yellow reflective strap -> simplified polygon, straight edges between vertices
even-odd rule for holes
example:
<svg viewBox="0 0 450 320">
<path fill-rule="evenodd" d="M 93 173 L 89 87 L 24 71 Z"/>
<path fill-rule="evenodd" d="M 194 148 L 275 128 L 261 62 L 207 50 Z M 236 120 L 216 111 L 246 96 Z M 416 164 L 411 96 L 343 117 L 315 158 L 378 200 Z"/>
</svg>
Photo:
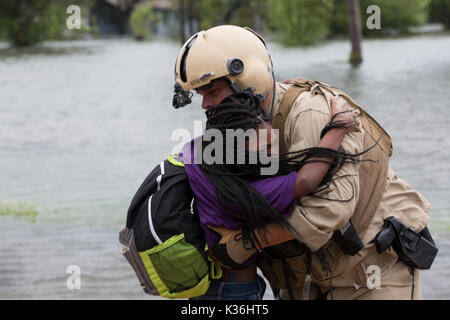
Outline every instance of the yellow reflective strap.
<svg viewBox="0 0 450 320">
<path fill-rule="evenodd" d="M 210 273 L 211 279 L 219 279 L 222 277 L 223 273 L 222 269 L 220 265 L 216 264 L 212 258 L 208 256 L 208 260 L 210 261 Z"/>
<path fill-rule="evenodd" d="M 208 255 L 207 254 L 208 260 L 210 263 L 210 275 L 211 279 L 219 279 L 222 277 L 223 273 L 223 271 L 220 265 L 216 264 L 212 258 Z M 206 243 L 205 246 L 205 251 L 208 251 L 208 247 Z"/>
<path fill-rule="evenodd" d="M 180 156 L 179 158 L 178 154 L 170 154 L 168 157 L 168 161 L 172 164 L 176 166 L 184 167 L 184 163 L 182 162 Z"/>
<path fill-rule="evenodd" d="M 208 289 L 210 285 L 210 280 L 207 273 L 194 287 L 183 291 L 175 292 L 171 292 L 167 286 L 164 281 L 160 276 L 158 271 L 153 264 L 149 255 L 157 253 L 163 250 L 181 240 L 184 239 L 184 234 L 179 234 L 181 235 L 176 235 L 170 238 L 161 244 L 151 249 L 147 250 L 143 252 L 139 252 L 139 255 L 149 276 L 152 283 L 158 292 L 160 296 L 170 299 L 183 299 L 195 297 L 204 295 Z"/>
</svg>

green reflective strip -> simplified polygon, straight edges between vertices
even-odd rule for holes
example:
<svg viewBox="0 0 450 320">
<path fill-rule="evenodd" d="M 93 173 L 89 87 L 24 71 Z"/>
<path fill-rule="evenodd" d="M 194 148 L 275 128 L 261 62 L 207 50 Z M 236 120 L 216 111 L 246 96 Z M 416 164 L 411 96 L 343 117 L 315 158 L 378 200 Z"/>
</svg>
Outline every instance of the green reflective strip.
<svg viewBox="0 0 450 320">
<path fill-rule="evenodd" d="M 153 254 L 163 250 L 169 247 L 175 243 L 183 239 L 184 237 L 184 233 L 181 234 L 173 236 L 165 241 L 163 243 L 156 246 L 151 249 L 145 251 L 145 253 L 149 254 Z"/>
<path fill-rule="evenodd" d="M 223 273 L 223 271 L 220 265 L 216 264 L 212 258 L 208 255 L 207 256 L 208 260 L 210 263 L 210 273 L 211 279 L 219 279 L 222 277 Z M 208 249 L 208 245 L 206 244 L 205 244 L 205 250 L 207 253 Z"/>
<path fill-rule="evenodd" d="M 208 260 L 210 261 L 210 275 L 212 279 L 219 279 L 222 277 L 223 273 L 221 266 L 215 263 L 213 259 L 208 256 Z"/>
<path fill-rule="evenodd" d="M 167 287 L 162 281 L 158 275 L 147 253 L 145 252 L 139 252 L 139 254 L 142 260 L 146 270 L 149 276 L 155 287 L 160 295 L 161 296 L 165 296 L 168 292 L 169 294 L 169 290 Z"/>
<path fill-rule="evenodd" d="M 170 154 L 168 157 L 168 161 L 172 164 L 176 166 L 184 167 L 184 163 L 181 161 L 180 157 L 176 154 Z"/>
<path fill-rule="evenodd" d="M 199 283 L 199 284 L 192 288 L 185 291 L 174 293 L 170 293 L 169 291 L 165 292 L 162 296 L 171 299 L 186 299 L 188 298 L 200 296 L 205 294 L 209 287 L 210 283 L 210 281 L 208 275 L 206 275 Z"/>
<path fill-rule="evenodd" d="M 163 280 L 159 275 L 154 265 L 151 260 L 149 255 L 157 253 L 171 246 L 184 239 L 184 234 L 179 234 L 181 235 L 176 235 L 170 238 L 161 244 L 155 247 L 144 252 L 138 252 L 142 260 L 146 270 L 150 278 L 158 292 L 160 296 L 171 299 L 181 299 L 194 297 L 203 295 L 208 289 L 210 284 L 210 279 L 208 271 L 205 276 L 200 280 L 198 284 L 191 288 L 183 291 L 172 293 Z"/>
<path fill-rule="evenodd" d="M 200 296 L 205 294 L 209 287 L 210 283 L 208 274 L 194 287 L 187 290 L 181 292 L 171 293 L 167 287 L 160 278 L 157 273 L 148 255 L 144 252 L 139 252 L 140 255 L 144 263 L 144 265 L 153 283 L 161 296 L 170 299 L 185 299 Z"/>
</svg>

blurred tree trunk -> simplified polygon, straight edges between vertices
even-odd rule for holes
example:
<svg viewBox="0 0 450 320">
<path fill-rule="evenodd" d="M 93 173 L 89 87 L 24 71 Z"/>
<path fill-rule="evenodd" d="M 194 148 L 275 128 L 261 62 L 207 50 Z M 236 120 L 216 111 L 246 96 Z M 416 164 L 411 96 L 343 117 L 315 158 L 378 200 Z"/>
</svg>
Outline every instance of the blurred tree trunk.
<svg viewBox="0 0 450 320">
<path fill-rule="evenodd" d="M 185 27 L 185 11 L 184 0 L 179 0 L 179 16 L 180 40 L 183 45 L 184 44 L 186 40 Z"/>
<path fill-rule="evenodd" d="M 188 0 L 187 5 L 187 13 L 189 29 L 189 37 L 197 32 L 198 26 L 198 19 L 199 21 L 198 14 L 198 10 L 194 0 Z"/>
<path fill-rule="evenodd" d="M 229 4 L 228 10 L 226 10 L 220 19 L 220 24 L 230 24 L 231 18 L 232 18 L 232 14 L 242 5 L 242 0 L 235 0 Z"/>
<path fill-rule="evenodd" d="M 194 34 L 198 32 L 199 31 L 200 23 L 200 14 L 199 10 L 198 3 L 193 3 L 191 0 L 191 18 L 193 22 L 193 26 L 192 34 Z"/>
<path fill-rule="evenodd" d="M 188 0 L 186 4 L 187 19 L 188 27 L 188 32 L 189 36 L 188 37 L 194 33 L 194 29 L 193 10 L 194 3 L 190 0 Z"/>
<path fill-rule="evenodd" d="M 359 0 L 345 0 L 348 8 L 348 20 L 349 34 L 351 42 L 352 47 L 350 57 L 350 63 L 355 64 L 360 64 L 362 61 L 362 52 L 361 48 L 362 34 L 362 29 L 360 11 L 360 7 Z"/>
<path fill-rule="evenodd" d="M 190 14 L 188 17 L 189 34 L 190 35 L 191 35 L 195 33 L 194 28 L 194 21 L 191 16 Z"/>
</svg>

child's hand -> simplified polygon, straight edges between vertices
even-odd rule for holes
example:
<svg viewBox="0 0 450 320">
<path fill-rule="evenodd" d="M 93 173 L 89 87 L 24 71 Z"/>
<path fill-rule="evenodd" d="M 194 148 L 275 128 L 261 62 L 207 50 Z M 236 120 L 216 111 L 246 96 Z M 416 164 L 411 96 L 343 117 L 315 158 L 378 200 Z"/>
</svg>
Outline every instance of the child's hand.
<svg viewBox="0 0 450 320">
<path fill-rule="evenodd" d="M 359 120 L 355 118 L 359 115 L 356 112 L 349 110 L 349 106 L 346 104 L 340 109 L 337 108 L 336 103 L 336 97 L 331 97 L 331 123 L 338 125 L 335 127 L 346 129 L 346 132 L 361 132 Z"/>
</svg>

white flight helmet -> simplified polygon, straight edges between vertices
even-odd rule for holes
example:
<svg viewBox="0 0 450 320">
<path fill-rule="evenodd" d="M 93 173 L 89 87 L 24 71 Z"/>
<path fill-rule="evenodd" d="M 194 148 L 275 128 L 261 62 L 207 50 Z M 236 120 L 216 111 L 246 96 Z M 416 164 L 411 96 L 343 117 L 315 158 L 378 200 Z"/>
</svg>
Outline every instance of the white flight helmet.
<svg viewBox="0 0 450 320">
<path fill-rule="evenodd" d="M 222 25 L 195 34 L 181 47 L 175 66 L 175 92 L 173 102 L 175 109 L 191 103 L 191 95 L 189 91 L 206 85 L 215 79 L 224 78 L 228 79 L 233 90 L 238 93 L 250 88 L 254 94 L 261 95 L 263 100 L 269 95 L 273 75 L 271 58 L 268 52 L 263 38 L 251 29 L 228 25 Z"/>
</svg>

